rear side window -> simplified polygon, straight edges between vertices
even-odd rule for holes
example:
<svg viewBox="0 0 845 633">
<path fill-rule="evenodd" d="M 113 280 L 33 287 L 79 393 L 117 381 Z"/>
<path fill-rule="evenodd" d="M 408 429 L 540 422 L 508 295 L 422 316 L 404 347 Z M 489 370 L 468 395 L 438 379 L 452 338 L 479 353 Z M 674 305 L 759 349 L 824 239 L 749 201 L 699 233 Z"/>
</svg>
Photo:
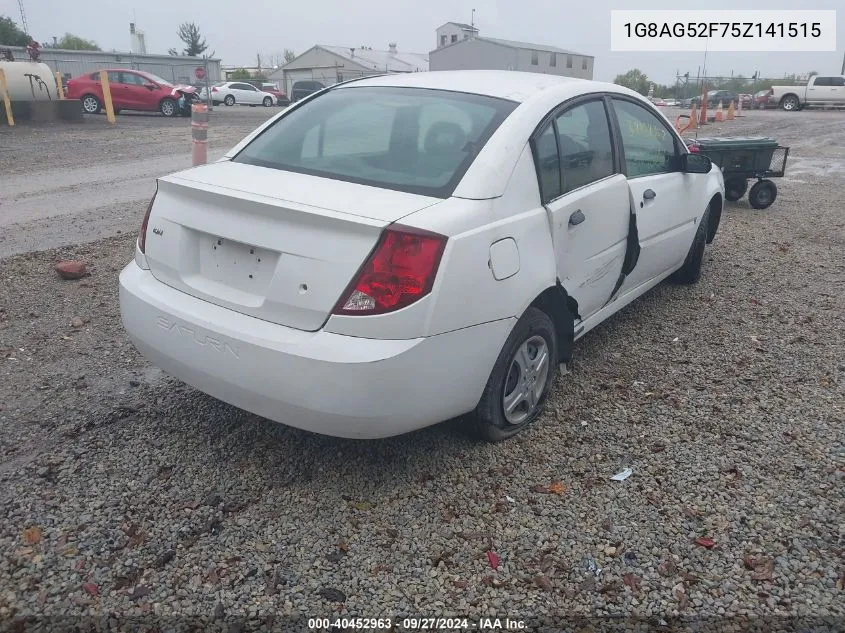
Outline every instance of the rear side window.
<svg viewBox="0 0 845 633">
<path fill-rule="evenodd" d="M 239 153 L 234 161 L 444 198 L 449 196 L 486 142 L 517 104 L 511 101 L 478 95 L 436 90 L 389 87 L 349 87 L 329 91 L 282 117 Z M 297 89 L 306 82 L 296 82 Z"/>
<path fill-rule="evenodd" d="M 613 102 L 619 125 L 621 139 L 624 151 L 626 174 L 629 178 L 674 171 L 676 164 L 676 149 L 674 137 L 656 114 L 649 111 L 644 107 L 629 101 L 614 98 Z"/>
<path fill-rule="evenodd" d="M 542 201 L 546 203 L 560 196 L 562 191 L 560 173 L 560 162 L 554 126 L 551 122 L 534 140 L 534 147 L 535 159 Z"/>
<path fill-rule="evenodd" d="M 603 101 L 592 101 L 565 111 L 554 120 L 558 131 L 562 177 L 562 192 L 566 193 L 612 175 L 614 171 L 610 129 Z"/>
<path fill-rule="evenodd" d="M 831 80 L 831 86 L 840 87 L 841 87 L 845 86 L 845 78 L 841 77 L 833 77 L 829 79 Z"/>
</svg>

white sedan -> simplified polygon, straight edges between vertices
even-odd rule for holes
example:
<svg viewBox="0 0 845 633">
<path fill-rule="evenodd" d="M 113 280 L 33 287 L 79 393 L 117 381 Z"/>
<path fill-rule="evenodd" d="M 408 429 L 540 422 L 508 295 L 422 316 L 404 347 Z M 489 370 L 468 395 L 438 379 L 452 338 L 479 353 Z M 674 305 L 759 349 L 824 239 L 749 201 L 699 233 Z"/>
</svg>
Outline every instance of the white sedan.
<svg viewBox="0 0 845 633">
<path fill-rule="evenodd" d="M 295 104 L 257 129 L 218 162 L 162 177 L 143 221 L 134 258 L 119 276 L 122 322 L 139 351 L 166 372 L 219 399 L 281 423 L 334 436 L 372 438 L 397 435 L 470 412 L 481 436 L 495 442 L 518 433 L 538 417 L 560 364 L 571 357 L 573 342 L 667 277 L 686 285 L 699 280 L 705 247 L 714 238 L 724 203 L 722 173 L 703 155 L 691 153 L 669 123 L 643 96 L 617 85 L 522 72 L 456 71 L 381 76 L 342 83 Z"/>
<path fill-rule="evenodd" d="M 211 87 L 212 104 L 216 105 L 222 103 L 228 106 L 232 106 L 237 104 L 257 106 L 262 105 L 268 107 L 276 105 L 276 97 L 271 93 L 262 91 L 250 84 L 242 82 L 222 82 Z M 207 93 L 204 87 L 200 92 L 200 100 L 207 100 Z"/>
</svg>

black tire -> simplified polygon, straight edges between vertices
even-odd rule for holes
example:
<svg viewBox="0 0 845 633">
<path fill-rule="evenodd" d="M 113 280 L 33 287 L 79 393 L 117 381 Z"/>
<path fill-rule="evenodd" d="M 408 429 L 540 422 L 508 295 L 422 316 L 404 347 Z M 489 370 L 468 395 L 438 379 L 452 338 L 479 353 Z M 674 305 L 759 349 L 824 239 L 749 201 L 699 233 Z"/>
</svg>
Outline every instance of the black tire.
<svg viewBox="0 0 845 633">
<path fill-rule="evenodd" d="M 233 106 L 235 103 L 235 97 L 232 95 L 227 95 L 224 100 L 224 104 L 227 106 Z"/>
<path fill-rule="evenodd" d="M 179 112 L 179 108 L 177 102 L 172 99 L 166 98 L 161 100 L 159 107 L 160 112 L 166 117 L 170 118 L 176 116 Z"/>
<path fill-rule="evenodd" d="M 700 279 L 703 260 L 709 229 L 710 210 L 709 205 L 699 222 L 693 241 L 687 256 L 681 268 L 672 274 L 671 280 L 676 283 L 686 285 L 691 285 L 696 283 Z"/>
<path fill-rule="evenodd" d="M 742 198 L 745 194 L 748 188 L 748 184 L 747 179 L 736 177 L 734 178 L 729 178 L 725 183 L 725 196 L 726 200 L 734 202 Z"/>
<path fill-rule="evenodd" d="M 763 179 L 754 184 L 748 194 L 749 202 L 754 209 L 766 209 L 774 202 L 777 196 L 777 187 L 772 181 Z"/>
<path fill-rule="evenodd" d="M 263 105 L 266 107 L 272 107 L 273 105 L 273 98 L 271 97 L 265 97 L 263 100 Z"/>
<path fill-rule="evenodd" d="M 80 101 L 82 106 L 83 112 L 90 114 L 99 114 L 102 110 L 102 103 L 95 95 L 87 94 L 82 97 Z"/>
<path fill-rule="evenodd" d="M 558 344 L 556 330 L 551 318 L 539 308 L 530 307 L 519 320 L 508 337 L 497 359 L 475 412 L 474 428 L 479 437 L 491 442 L 499 442 L 514 436 L 533 422 L 541 413 L 558 368 Z M 515 357 L 524 346 L 530 350 L 532 341 L 545 343 L 545 377 L 541 376 L 543 369 L 520 372 L 520 361 Z M 513 410 L 510 421 L 506 415 L 504 401 L 506 395 L 513 394 L 519 389 L 530 394 L 535 403 L 533 407 L 526 401 L 525 411 L 518 412 L 525 417 L 515 422 L 518 417 Z M 537 397 L 537 388 L 541 382 L 542 390 Z M 531 359 L 529 350 L 529 361 L 535 360 L 540 354 Z M 540 349 L 536 344 L 533 349 Z"/>
<path fill-rule="evenodd" d="M 790 94 L 783 97 L 780 102 L 780 106 L 783 110 L 788 111 L 799 111 L 801 106 L 799 98 L 795 95 Z"/>
</svg>

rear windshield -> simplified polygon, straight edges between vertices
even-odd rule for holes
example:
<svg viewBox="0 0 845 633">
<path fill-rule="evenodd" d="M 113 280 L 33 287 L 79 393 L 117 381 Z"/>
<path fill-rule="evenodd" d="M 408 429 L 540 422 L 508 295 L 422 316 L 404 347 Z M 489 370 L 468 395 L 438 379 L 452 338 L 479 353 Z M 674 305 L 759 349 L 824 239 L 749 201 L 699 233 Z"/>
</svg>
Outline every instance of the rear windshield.
<svg viewBox="0 0 845 633">
<path fill-rule="evenodd" d="M 290 111 L 243 149 L 234 160 L 238 162 L 444 198 L 449 196 L 478 153 L 499 125 L 518 104 L 510 101 L 477 95 L 436 90 L 388 87 L 349 87 L 332 90 Z"/>
</svg>

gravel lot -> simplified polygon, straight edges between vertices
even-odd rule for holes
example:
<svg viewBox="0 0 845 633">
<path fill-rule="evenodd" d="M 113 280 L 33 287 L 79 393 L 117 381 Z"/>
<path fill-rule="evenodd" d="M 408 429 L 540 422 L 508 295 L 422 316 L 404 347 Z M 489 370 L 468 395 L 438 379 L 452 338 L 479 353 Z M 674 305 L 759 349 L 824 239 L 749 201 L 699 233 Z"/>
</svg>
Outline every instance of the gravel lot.
<svg viewBox="0 0 845 633">
<path fill-rule="evenodd" d="M 845 628 L 845 199 L 845 118 L 838 112 L 754 112 L 728 125 L 711 125 L 700 135 L 773 135 L 794 149 L 775 204 L 767 211 L 752 210 L 745 200 L 728 206 L 717 240 L 708 251 L 702 281 L 692 288 L 663 284 L 581 341 L 570 374 L 561 378 L 540 423 L 516 440 L 493 446 L 477 443 L 456 420 L 400 438 L 362 443 L 317 436 L 265 421 L 183 386 L 149 365 L 127 342 L 118 317 L 117 274 L 129 259 L 146 199 L 122 199 L 111 222 L 108 190 L 94 184 L 97 170 L 105 170 L 117 191 L 136 164 L 149 181 L 161 156 L 188 160 L 186 122 L 122 116 L 113 130 L 96 120 L 65 128 L 0 128 L 0 170 L 22 189 L 16 174 L 47 181 L 66 170 L 80 170 L 88 181 L 46 194 L 73 207 L 1 225 L 0 263 L 0 616 L 39 614 L 358 616 L 362 617 L 606 615 L 723 620 L 730 616 L 835 616 Z M 243 108 L 214 116 L 214 151 L 231 145 L 269 113 Z M 58 280 L 52 264 L 65 256 L 89 261 L 91 276 L 75 282 Z M 7 191 L 0 194 L 4 215 L 29 198 Z M 624 483 L 609 478 L 626 466 L 634 472 Z M 35 253 L 33 245 L 55 243 L 64 247 Z"/>
</svg>

